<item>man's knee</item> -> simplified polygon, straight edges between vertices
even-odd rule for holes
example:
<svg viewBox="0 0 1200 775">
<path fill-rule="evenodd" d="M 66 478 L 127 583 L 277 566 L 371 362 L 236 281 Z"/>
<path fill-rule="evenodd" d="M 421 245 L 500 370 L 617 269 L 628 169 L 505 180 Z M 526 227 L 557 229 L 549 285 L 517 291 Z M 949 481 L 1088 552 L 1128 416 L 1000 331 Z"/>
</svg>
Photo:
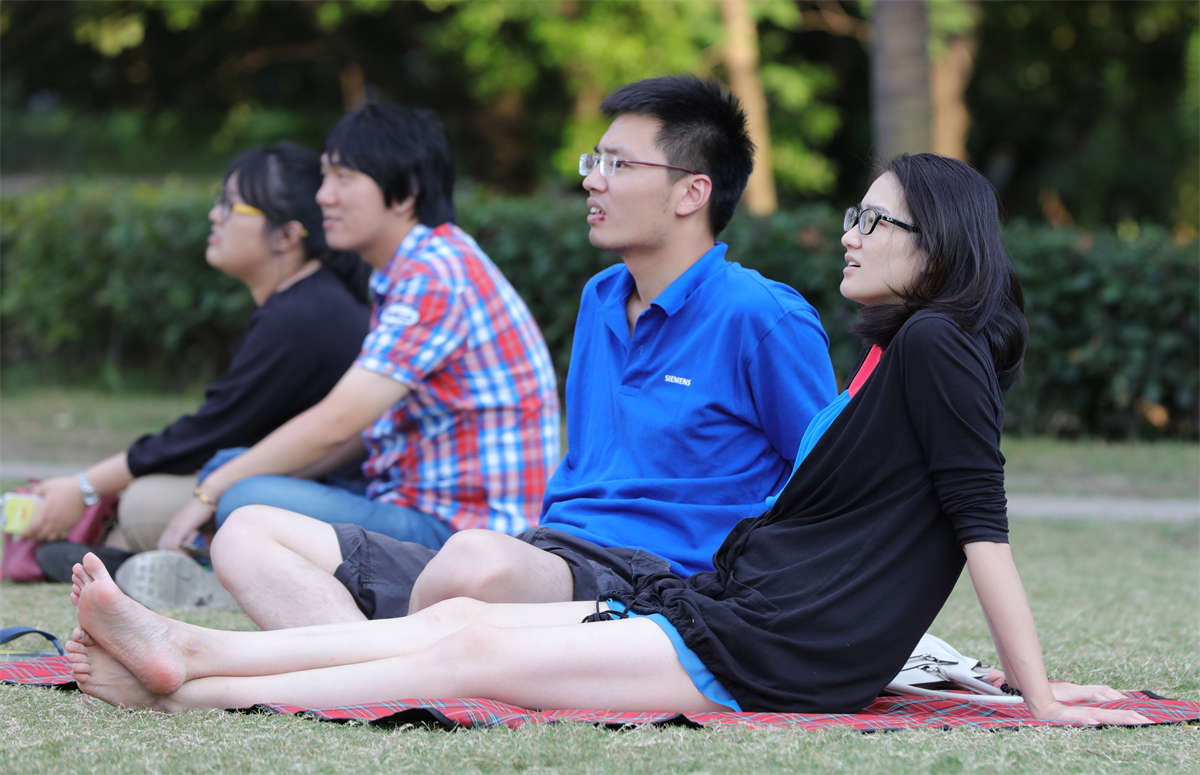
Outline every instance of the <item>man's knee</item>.
<svg viewBox="0 0 1200 775">
<path fill-rule="evenodd" d="M 331 574 L 342 559 L 337 535 L 332 526 L 301 514 L 269 506 L 244 506 L 234 511 L 215 534 L 211 549 L 214 569 L 222 580 L 234 581 L 248 570 L 270 567 L 274 550 L 281 549 L 295 555 Z"/>
<path fill-rule="evenodd" d="M 469 530 L 454 534 L 425 568 L 414 585 L 410 601 L 410 613 L 440 601 L 456 597 L 467 597 L 490 602 L 552 602 L 572 599 L 572 574 L 566 562 L 558 556 L 531 546 L 520 539 L 486 530 Z"/>
<path fill-rule="evenodd" d="M 513 540 L 506 536 L 485 530 L 467 530 L 453 534 L 426 567 L 421 577 L 432 589 L 436 589 L 440 600 L 456 597 L 486 599 L 487 591 L 510 581 L 520 569 L 513 566 L 507 553 L 499 550 L 504 541 Z"/>
<path fill-rule="evenodd" d="M 221 582 L 227 585 L 237 580 L 246 569 L 246 564 L 254 565 L 256 557 L 261 557 L 264 545 L 275 542 L 267 523 L 263 507 L 242 507 L 234 511 L 215 534 L 210 547 L 213 568 Z"/>
</svg>

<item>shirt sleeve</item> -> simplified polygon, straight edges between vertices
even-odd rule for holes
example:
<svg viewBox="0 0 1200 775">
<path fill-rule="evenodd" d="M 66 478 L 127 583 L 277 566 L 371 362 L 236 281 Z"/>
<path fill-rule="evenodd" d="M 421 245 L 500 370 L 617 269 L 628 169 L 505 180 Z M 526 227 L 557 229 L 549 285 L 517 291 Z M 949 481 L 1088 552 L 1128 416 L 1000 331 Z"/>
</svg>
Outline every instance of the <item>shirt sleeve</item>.
<svg viewBox="0 0 1200 775">
<path fill-rule="evenodd" d="M 1003 420 L 1003 405 L 990 356 L 984 345 L 946 318 L 928 317 L 911 322 L 889 349 L 902 349 L 905 399 L 943 513 L 950 517 L 960 544 L 978 541 L 1008 542 L 1006 503 L 1000 438 Z"/>
<path fill-rule="evenodd" d="M 400 280 L 387 295 L 376 316 L 376 323 L 365 339 L 356 365 L 376 373 L 390 377 L 411 386 L 423 381 L 466 342 L 470 325 L 465 313 L 466 306 L 446 284 L 423 272 Z"/>
<path fill-rule="evenodd" d="M 814 310 L 810 308 L 798 308 L 785 313 L 758 343 L 747 365 L 751 393 L 761 426 L 775 451 L 786 461 L 794 459 L 805 430 L 814 415 L 836 397 L 836 383 L 828 351 L 828 338 Z"/>
</svg>

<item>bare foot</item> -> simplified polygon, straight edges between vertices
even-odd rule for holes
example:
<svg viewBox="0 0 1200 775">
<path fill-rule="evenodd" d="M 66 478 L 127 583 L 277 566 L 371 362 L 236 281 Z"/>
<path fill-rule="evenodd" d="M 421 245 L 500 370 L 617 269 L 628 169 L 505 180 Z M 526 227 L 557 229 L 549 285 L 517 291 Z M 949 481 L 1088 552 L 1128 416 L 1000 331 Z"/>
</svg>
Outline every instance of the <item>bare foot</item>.
<svg viewBox="0 0 1200 775">
<path fill-rule="evenodd" d="M 110 654 L 98 645 L 86 646 L 77 641 L 70 641 L 67 645 L 74 679 L 82 692 L 116 706 L 130 708 L 153 708 L 161 710 L 169 710 L 166 699 L 146 689 L 136 676 Z"/>
<path fill-rule="evenodd" d="M 72 589 L 70 593 L 70 598 L 73 605 L 78 606 L 80 592 L 85 584 L 90 583 L 93 579 L 90 573 L 85 569 L 81 563 L 76 563 L 72 569 Z"/>
<path fill-rule="evenodd" d="M 70 639 L 81 643 L 85 646 L 89 646 L 96 645 L 94 639 L 92 639 L 90 635 L 80 627 L 77 626 L 73 631 Z"/>
<path fill-rule="evenodd" d="M 152 694 L 168 694 L 177 690 L 187 678 L 183 650 L 173 636 L 181 625 L 147 609 L 126 596 L 117 586 L 98 557 L 90 552 L 83 559 L 80 573 L 75 576 L 81 582 L 78 597 L 79 626 L 87 634 L 79 646 L 85 650 L 93 647 L 86 645 L 88 637 L 104 651 L 127 669 Z"/>
</svg>

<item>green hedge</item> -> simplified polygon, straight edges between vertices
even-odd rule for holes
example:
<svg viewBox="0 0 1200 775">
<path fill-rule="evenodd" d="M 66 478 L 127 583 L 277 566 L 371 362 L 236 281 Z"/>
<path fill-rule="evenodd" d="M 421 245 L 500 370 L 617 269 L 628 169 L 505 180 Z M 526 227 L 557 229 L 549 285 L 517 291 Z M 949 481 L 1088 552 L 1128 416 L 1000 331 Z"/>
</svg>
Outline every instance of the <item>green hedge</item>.
<svg viewBox="0 0 1200 775">
<path fill-rule="evenodd" d="M 250 299 L 240 284 L 206 267 L 203 257 L 213 185 L 176 181 L 154 184 L 92 180 L 38 188 L 0 201 L 0 350 L 7 383 L 85 380 L 120 387 L 133 375 L 151 374 L 158 386 L 197 387 L 219 372 L 249 314 Z M 1006 396 L 1010 429 L 1025 433 L 1084 434 L 1111 437 L 1198 436 L 1199 268 L 1195 243 L 1175 244 L 1164 230 L 1145 226 L 1136 235 L 1060 230 L 1015 223 L 1006 230 L 1006 240 L 1025 289 L 1032 332 L 1024 380 Z M 460 219 L 523 295 L 543 329 L 561 376 L 565 374 L 579 292 L 588 277 L 614 260 L 587 244 L 582 194 L 524 199 L 498 198 L 476 189 L 459 197 Z M 838 294 L 842 255 L 837 211 L 815 204 L 757 220 L 740 214 L 725 233 L 732 258 L 797 288 L 821 311 L 839 377 L 852 365 L 859 346 L 847 330 L 856 310 Z"/>
</svg>

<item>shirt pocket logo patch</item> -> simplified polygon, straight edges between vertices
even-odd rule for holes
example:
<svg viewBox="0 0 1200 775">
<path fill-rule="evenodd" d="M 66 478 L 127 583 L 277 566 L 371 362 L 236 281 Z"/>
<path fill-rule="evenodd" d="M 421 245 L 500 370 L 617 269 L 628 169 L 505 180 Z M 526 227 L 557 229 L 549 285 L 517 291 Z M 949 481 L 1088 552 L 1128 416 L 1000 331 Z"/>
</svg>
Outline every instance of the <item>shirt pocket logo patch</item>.
<svg viewBox="0 0 1200 775">
<path fill-rule="evenodd" d="M 380 325 L 396 328 L 405 328 L 418 322 L 420 318 L 418 310 L 411 306 L 404 304 L 391 304 L 383 310 L 380 317 Z"/>
</svg>

